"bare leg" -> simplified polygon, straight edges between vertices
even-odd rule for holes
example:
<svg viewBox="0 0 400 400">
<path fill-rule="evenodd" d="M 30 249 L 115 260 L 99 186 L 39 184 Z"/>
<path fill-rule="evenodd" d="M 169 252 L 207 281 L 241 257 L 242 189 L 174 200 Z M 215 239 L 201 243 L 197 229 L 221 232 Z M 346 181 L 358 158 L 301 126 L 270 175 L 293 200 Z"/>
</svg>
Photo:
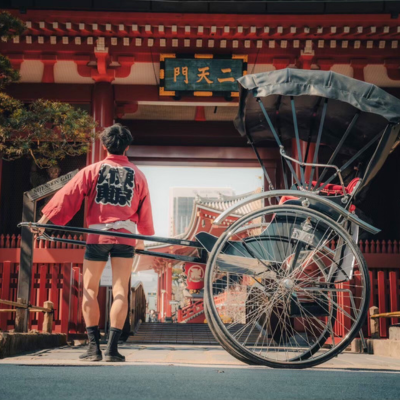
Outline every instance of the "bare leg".
<svg viewBox="0 0 400 400">
<path fill-rule="evenodd" d="M 100 314 L 99 306 L 97 297 L 99 288 L 100 279 L 106 263 L 105 261 L 94 261 L 84 260 L 83 267 L 83 299 L 82 306 L 83 316 L 87 327 L 97 326 L 99 324 Z"/>
<path fill-rule="evenodd" d="M 111 327 L 115 328 L 122 329 L 125 322 L 128 310 L 128 296 L 129 288 L 128 286 L 132 268 L 133 258 L 112 258 L 112 269 L 113 291 L 113 302 L 110 313 L 110 317 Z"/>
</svg>

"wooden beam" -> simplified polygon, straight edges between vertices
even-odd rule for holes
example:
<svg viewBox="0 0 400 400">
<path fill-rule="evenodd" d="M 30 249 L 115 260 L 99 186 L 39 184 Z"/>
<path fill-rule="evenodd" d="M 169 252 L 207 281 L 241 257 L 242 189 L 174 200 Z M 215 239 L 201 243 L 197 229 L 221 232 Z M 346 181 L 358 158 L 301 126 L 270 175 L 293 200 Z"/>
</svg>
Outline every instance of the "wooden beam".
<svg viewBox="0 0 400 400">
<path fill-rule="evenodd" d="M 230 162 L 245 163 L 251 162 L 258 163 L 251 148 L 245 147 L 210 147 L 202 146 L 198 147 L 186 146 L 133 146 L 129 148 L 127 155 L 134 160 L 159 159 L 183 160 L 210 161 Z M 279 161 L 279 150 L 272 148 L 260 148 L 260 157 L 265 161 L 267 166 L 275 167 L 277 159 Z"/>
<path fill-rule="evenodd" d="M 187 121 L 166 121 L 130 120 L 117 120 L 122 124 L 127 126 L 131 131 L 134 137 L 134 145 L 152 145 L 156 144 L 160 146 L 198 146 L 247 147 L 246 139 L 240 136 L 231 121 L 209 121 L 205 122 Z"/>
</svg>

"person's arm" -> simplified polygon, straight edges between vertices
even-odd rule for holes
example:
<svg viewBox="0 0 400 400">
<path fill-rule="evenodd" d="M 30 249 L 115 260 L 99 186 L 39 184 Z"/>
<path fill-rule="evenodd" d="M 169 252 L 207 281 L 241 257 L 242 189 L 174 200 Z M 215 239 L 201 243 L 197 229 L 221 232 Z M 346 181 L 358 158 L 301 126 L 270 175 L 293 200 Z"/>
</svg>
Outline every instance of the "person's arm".
<svg viewBox="0 0 400 400">
<path fill-rule="evenodd" d="M 142 240 L 138 240 L 136 241 L 135 250 L 144 250 L 144 241 Z"/>
<path fill-rule="evenodd" d="M 146 180 L 144 178 L 144 186 L 142 190 L 140 204 L 137 212 L 138 216 L 138 223 L 137 225 L 139 233 L 143 235 L 154 235 L 155 232 L 154 229 L 153 221 L 151 204 L 150 195 L 147 184 Z"/>
<path fill-rule="evenodd" d="M 72 218 L 80 208 L 83 201 L 89 190 L 92 171 L 85 168 L 77 173 L 65 186 L 58 191 L 42 210 L 43 217 L 41 219 L 42 223 L 46 223 L 50 221 L 56 225 L 66 225 Z"/>
</svg>

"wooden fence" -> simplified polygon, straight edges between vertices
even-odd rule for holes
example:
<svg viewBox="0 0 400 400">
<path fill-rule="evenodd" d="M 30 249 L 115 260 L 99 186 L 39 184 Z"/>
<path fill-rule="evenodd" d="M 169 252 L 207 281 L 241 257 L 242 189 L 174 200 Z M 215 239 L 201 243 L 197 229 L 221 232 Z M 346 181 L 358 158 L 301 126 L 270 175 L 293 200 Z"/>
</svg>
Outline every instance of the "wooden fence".
<svg viewBox="0 0 400 400">
<path fill-rule="evenodd" d="M 39 306 L 43 306 L 44 302 L 48 300 L 54 302 L 53 332 L 58 332 L 72 334 L 85 333 L 85 328 L 81 310 L 83 289 L 82 284 L 82 264 L 62 263 L 47 263 L 45 264 L 34 264 L 33 267 L 30 304 Z M 17 301 L 18 268 L 19 264 L 6 261 L 0 264 L 0 298 L 13 301 Z M 41 331 L 43 326 L 43 320 L 44 314 L 41 312 L 32 312 L 29 316 L 29 329 Z M 15 313 L 3 313 L 0 316 L 0 329 L 4 331 L 14 329 L 15 317 Z M 101 288 L 99 295 L 100 308 L 104 310 L 105 298 L 103 294 L 105 288 Z"/>
</svg>

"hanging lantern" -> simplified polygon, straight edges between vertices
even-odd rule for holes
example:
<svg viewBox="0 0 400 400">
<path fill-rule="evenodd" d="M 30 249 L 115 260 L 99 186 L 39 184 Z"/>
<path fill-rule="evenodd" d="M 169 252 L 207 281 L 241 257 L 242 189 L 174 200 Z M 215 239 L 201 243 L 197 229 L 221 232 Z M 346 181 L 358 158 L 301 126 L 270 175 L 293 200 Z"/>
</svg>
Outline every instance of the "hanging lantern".
<svg viewBox="0 0 400 400">
<path fill-rule="evenodd" d="M 205 264 L 198 264 L 186 263 L 185 266 L 185 272 L 187 276 L 187 289 L 190 290 L 199 290 L 203 289 L 204 285 L 205 270 L 206 266 Z"/>
</svg>

